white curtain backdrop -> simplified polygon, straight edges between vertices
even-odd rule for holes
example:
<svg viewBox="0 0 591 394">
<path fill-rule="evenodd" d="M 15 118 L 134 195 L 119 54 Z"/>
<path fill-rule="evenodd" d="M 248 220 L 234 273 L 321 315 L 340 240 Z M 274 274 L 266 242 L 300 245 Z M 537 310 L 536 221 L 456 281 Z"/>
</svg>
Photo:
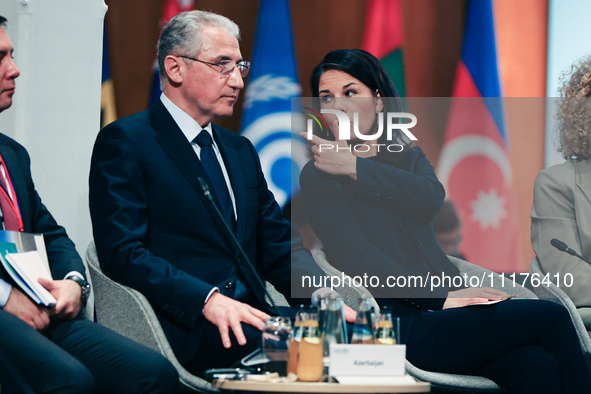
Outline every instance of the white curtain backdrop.
<svg viewBox="0 0 591 394">
<path fill-rule="evenodd" d="M 8 18 L 7 32 L 13 44 L 15 61 L 22 74 L 17 80 L 13 106 L 0 114 L 0 132 L 15 139 L 27 148 L 31 156 L 33 177 L 42 200 L 60 224 L 64 226 L 82 255 L 92 237 L 88 204 L 88 174 L 92 146 L 100 127 L 100 106 L 103 22 L 107 7 L 103 0 L 0 0 L 0 14 Z"/>
</svg>

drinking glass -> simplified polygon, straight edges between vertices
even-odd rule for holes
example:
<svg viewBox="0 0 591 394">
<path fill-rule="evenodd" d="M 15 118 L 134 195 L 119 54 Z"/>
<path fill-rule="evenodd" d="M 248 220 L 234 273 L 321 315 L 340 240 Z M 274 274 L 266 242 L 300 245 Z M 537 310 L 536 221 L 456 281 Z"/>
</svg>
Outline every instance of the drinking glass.
<svg viewBox="0 0 591 394">
<path fill-rule="evenodd" d="M 299 347 L 301 341 L 304 328 L 304 321 L 308 319 L 308 313 L 309 309 L 305 305 L 301 305 L 296 313 L 295 320 L 293 326 L 292 335 L 291 339 L 289 343 L 289 355 L 287 367 L 287 374 L 292 373 L 297 374 L 297 370 Z"/>
<path fill-rule="evenodd" d="M 400 344 L 400 325 L 398 317 L 393 317 L 391 311 L 387 310 L 382 310 L 382 311 L 378 318 L 376 335 L 375 340 L 375 344 L 390 345 Z"/>
<path fill-rule="evenodd" d="M 299 346 L 299 351 L 297 373 L 299 380 L 308 382 L 319 381 L 323 374 L 323 340 L 318 320 L 318 313 L 311 311 L 308 315 L 308 319 L 303 322 L 303 326 L 302 339 Z"/>
<path fill-rule="evenodd" d="M 287 364 L 289 356 L 288 349 L 291 336 L 291 320 L 287 317 L 278 316 L 267 318 L 265 323 L 265 327 L 263 331 L 263 350 L 265 355 L 269 361 L 265 365 L 265 370 L 269 372 L 278 372 L 280 376 L 286 376 L 287 372 Z"/>
</svg>

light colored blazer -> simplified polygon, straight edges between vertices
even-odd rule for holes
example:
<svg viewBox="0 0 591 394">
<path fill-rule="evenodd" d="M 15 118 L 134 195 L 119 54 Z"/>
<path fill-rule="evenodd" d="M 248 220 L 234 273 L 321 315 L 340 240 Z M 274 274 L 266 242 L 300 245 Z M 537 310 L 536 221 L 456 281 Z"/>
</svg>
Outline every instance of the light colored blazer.
<svg viewBox="0 0 591 394">
<path fill-rule="evenodd" d="M 579 310 L 587 329 L 591 331 L 591 265 L 574 256 L 559 251 L 550 244 L 551 238 L 557 238 L 586 258 L 591 260 L 591 160 L 583 161 L 566 160 L 566 162 L 543 170 L 537 175 L 534 187 L 534 197 L 531 215 L 531 237 L 533 249 L 539 258 L 543 272 L 550 274 L 550 279 L 569 295 Z M 572 274 L 573 284 L 569 287 L 569 278 L 564 279 L 567 273 Z"/>
</svg>

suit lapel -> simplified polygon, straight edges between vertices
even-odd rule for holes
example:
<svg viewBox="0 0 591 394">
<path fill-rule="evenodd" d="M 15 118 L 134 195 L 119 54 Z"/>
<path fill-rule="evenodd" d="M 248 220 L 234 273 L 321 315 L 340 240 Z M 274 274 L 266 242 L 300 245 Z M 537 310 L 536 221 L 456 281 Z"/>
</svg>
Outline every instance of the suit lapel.
<svg viewBox="0 0 591 394">
<path fill-rule="evenodd" d="M 150 107 L 150 119 L 154 128 L 154 137 L 194 190 L 219 228 L 230 241 L 230 236 L 221 220 L 215 211 L 211 203 L 204 194 L 199 182 L 199 178 L 203 178 L 208 184 L 211 184 L 203 167 L 190 144 L 172 117 L 166 109 L 160 100 L 156 100 L 154 104 Z M 218 205 L 217 199 L 214 195 L 215 200 Z"/>
<path fill-rule="evenodd" d="M 239 158 L 235 147 L 231 145 L 227 139 L 224 139 L 222 134 L 219 130 L 218 126 L 213 125 L 214 137 L 224 161 L 225 166 L 229 176 L 235 200 L 236 208 L 236 215 L 237 219 L 236 226 L 236 236 L 240 243 L 244 242 L 245 230 L 245 226 L 246 200 L 245 183 L 242 175 L 240 159 Z"/>
<path fill-rule="evenodd" d="M 579 233 L 579 239 L 584 240 L 591 238 L 591 217 L 589 209 L 591 205 L 591 162 L 587 161 L 572 161 L 575 171 L 575 184 L 576 189 L 574 198 L 576 223 Z M 582 251 L 583 256 L 587 256 L 591 254 L 591 248 L 587 242 L 581 242 Z"/>
<path fill-rule="evenodd" d="M 575 179 L 577 187 L 581 190 L 587 199 L 589 204 L 591 201 L 591 163 L 588 161 L 580 161 L 582 162 L 572 161 L 575 169 Z"/>
<path fill-rule="evenodd" d="M 23 204 L 26 204 L 28 197 L 28 193 L 24 176 L 22 172 L 20 164 L 13 149 L 10 148 L 4 145 L 0 145 L 0 154 L 2 157 L 6 166 L 15 191 L 20 213 L 22 218 L 25 231 L 30 231 L 28 224 L 30 222 L 29 218 L 30 212 Z"/>
</svg>

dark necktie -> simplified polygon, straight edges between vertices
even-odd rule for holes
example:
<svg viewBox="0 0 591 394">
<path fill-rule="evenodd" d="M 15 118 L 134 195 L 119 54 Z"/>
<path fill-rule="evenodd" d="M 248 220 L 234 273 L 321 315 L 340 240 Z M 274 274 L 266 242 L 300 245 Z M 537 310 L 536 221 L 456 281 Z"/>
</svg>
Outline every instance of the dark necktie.
<svg viewBox="0 0 591 394">
<path fill-rule="evenodd" d="M 213 141 L 210 134 L 207 130 L 203 129 L 195 139 L 196 143 L 201 147 L 200 160 L 210 181 L 212 189 L 219 202 L 221 212 L 231 229 L 235 229 L 235 220 L 233 206 L 229 192 L 222 170 L 221 166 L 216 156 L 213 146 Z"/>
</svg>

